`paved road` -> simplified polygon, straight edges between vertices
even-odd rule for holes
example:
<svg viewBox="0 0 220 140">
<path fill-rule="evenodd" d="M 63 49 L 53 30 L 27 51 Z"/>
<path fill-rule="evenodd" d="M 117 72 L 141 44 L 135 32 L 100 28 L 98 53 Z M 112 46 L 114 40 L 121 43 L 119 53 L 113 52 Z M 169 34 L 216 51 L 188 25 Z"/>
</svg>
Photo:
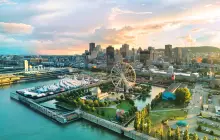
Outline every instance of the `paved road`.
<svg viewBox="0 0 220 140">
<path fill-rule="evenodd" d="M 188 109 L 188 115 L 186 121 L 188 122 L 189 126 L 189 132 L 195 132 L 195 130 L 197 127 L 197 116 L 200 112 L 202 101 L 202 96 L 205 94 L 201 84 L 195 84 L 195 87 L 193 91 L 192 89 L 192 99 L 189 104 Z"/>
</svg>

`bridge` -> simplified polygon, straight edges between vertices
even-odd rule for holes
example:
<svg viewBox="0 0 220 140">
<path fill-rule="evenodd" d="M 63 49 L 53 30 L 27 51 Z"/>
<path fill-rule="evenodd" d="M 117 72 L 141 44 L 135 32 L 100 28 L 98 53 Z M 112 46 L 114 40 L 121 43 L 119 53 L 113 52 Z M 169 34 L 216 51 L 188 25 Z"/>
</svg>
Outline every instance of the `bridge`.
<svg viewBox="0 0 220 140">
<path fill-rule="evenodd" d="M 173 83 L 164 91 L 167 91 L 173 93 L 177 90 L 176 89 L 180 87 L 181 85 L 181 83 Z"/>
</svg>

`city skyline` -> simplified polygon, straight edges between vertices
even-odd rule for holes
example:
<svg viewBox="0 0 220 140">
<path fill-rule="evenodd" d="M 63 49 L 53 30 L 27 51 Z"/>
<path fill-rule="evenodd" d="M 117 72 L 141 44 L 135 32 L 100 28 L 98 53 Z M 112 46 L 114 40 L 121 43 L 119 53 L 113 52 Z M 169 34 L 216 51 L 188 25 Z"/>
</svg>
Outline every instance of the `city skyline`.
<svg viewBox="0 0 220 140">
<path fill-rule="evenodd" d="M 122 0 L 118 1 L 110 0 L 95 0 L 91 2 L 87 0 L 63 0 L 62 2 L 58 0 L 34 0 L 30 2 L 23 0 L 0 0 L 0 54 L 43 54 L 66 55 L 71 55 L 81 53 L 89 49 L 89 43 L 92 42 L 99 44 L 104 48 L 111 45 L 117 49 L 125 43 L 129 44 L 130 48 L 135 47 L 136 49 L 140 47 L 145 48 L 152 46 L 156 48 L 164 48 L 166 44 L 171 44 L 175 47 L 194 46 L 201 46 L 206 45 L 220 47 L 220 31 L 217 26 L 220 22 L 220 1 L 216 0 L 205 1 L 193 0 L 178 1 L 174 0 L 160 0 L 156 1 L 148 0 Z"/>
</svg>

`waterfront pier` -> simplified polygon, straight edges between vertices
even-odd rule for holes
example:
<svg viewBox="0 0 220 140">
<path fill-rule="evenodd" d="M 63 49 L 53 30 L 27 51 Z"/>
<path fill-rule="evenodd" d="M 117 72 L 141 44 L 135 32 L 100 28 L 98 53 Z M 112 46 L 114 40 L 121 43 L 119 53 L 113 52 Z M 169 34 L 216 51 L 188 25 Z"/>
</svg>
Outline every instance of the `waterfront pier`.
<svg viewBox="0 0 220 140">
<path fill-rule="evenodd" d="M 35 100 L 30 99 L 16 93 L 12 92 L 11 91 L 10 96 L 11 98 L 16 100 L 20 102 L 37 111 L 54 120 L 62 124 L 68 123 L 70 121 L 75 120 L 79 118 L 79 115 L 77 113 L 73 112 L 72 112 L 68 114 L 61 114 L 51 110 L 35 102 L 33 101 Z"/>
<path fill-rule="evenodd" d="M 109 121 L 95 116 L 85 112 L 81 111 L 80 112 L 80 117 L 84 119 L 94 123 L 98 125 L 113 131 L 125 136 L 132 139 L 139 140 L 157 140 L 157 139 L 145 134 L 137 132 L 138 131 L 132 130 L 130 129 L 114 123 Z"/>
<path fill-rule="evenodd" d="M 156 138 L 154 138 L 142 133 L 140 133 L 134 130 L 130 130 L 130 129 L 114 123 L 109 121 L 95 116 L 80 110 L 77 110 L 70 112 L 62 114 L 58 113 L 47 108 L 39 104 L 32 99 L 27 98 L 15 92 L 11 92 L 10 95 L 11 98 L 20 102 L 39 112 L 52 119 L 62 124 L 65 124 L 77 119 L 82 118 L 98 125 L 106 128 L 117 133 L 125 136 L 132 139 L 139 140 L 156 140 Z"/>
</svg>

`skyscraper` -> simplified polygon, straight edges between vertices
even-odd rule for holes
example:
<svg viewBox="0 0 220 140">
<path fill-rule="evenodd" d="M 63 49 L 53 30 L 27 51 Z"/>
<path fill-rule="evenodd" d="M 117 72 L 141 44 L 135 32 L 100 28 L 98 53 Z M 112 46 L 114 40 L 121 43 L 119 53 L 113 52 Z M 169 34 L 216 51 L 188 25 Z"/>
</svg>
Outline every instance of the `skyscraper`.
<svg viewBox="0 0 220 140">
<path fill-rule="evenodd" d="M 107 68 L 110 69 L 113 67 L 114 63 L 114 48 L 112 46 L 108 46 L 106 49 L 107 63 Z"/>
<path fill-rule="evenodd" d="M 140 51 L 140 62 L 144 64 L 145 66 L 147 62 L 150 58 L 150 51 L 148 50 L 143 50 L 145 51 Z"/>
<path fill-rule="evenodd" d="M 101 45 L 96 45 L 95 50 L 99 52 L 103 50 L 101 50 Z"/>
<path fill-rule="evenodd" d="M 175 62 L 178 64 L 181 64 L 182 60 L 182 48 L 178 47 L 176 47 L 174 53 L 175 58 Z"/>
<path fill-rule="evenodd" d="M 95 43 L 89 43 L 89 51 L 90 55 L 91 53 L 95 48 Z"/>
<path fill-rule="evenodd" d="M 150 56 L 149 55 L 149 60 L 152 60 L 150 61 L 154 60 L 154 55 L 155 51 L 154 47 L 149 46 L 148 49 Z"/>
<path fill-rule="evenodd" d="M 121 54 L 124 59 L 126 57 L 129 56 L 129 45 L 127 44 L 123 44 L 121 48 L 120 49 Z"/>
<path fill-rule="evenodd" d="M 172 45 L 168 44 L 166 45 L 165 46 L 165 52 L 164 53 L 165 55 L 169 60 L 171 63 L 172 55 Z"/>
<path fill-rule="evenodd" d="M 28 61 L 26 60 L 24 60 L 24 70 L 27 71 L 28 71 Z"/>
</svg>

